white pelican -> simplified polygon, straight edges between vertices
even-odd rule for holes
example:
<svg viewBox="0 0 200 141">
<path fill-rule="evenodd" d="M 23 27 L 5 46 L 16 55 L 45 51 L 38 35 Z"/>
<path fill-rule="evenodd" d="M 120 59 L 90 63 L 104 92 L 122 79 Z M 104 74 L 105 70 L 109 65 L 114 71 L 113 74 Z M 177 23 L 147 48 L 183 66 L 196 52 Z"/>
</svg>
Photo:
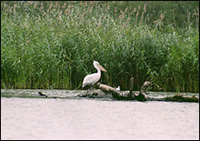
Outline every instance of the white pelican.
<svg viewBox="0 0 200 141">
<path fill-rule="evenodd" d="M 86 76 L 85 77 L 82 84 L 82 88 L 83 88 L 87 85 L 93 85 L 100 79 L 101 75 L 101 70 L 106 72 L 106 70 L 98 63 L 100 62 L 94 61 L 93 62 L 93 66 L 97 69 L 97 73 L 90 74 Z"/>
</svg>

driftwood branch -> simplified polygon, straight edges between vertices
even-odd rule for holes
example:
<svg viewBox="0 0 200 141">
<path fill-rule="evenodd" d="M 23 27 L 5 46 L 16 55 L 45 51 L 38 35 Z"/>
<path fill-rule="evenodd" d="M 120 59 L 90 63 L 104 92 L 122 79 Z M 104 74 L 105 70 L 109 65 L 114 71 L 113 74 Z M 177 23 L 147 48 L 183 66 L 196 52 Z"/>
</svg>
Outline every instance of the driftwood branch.
<svg viewBox="0 0 200 141">
<path fill-rule="evenodd" d="M 147 81 L 146 80 L 142 87 L 140 92 L 138 93 L 136 93 L 132 91 L 133 89 L 133 82 L 134 78 L 132 77 L 130 80 L 130 89 L 129 93 L 128 91 L 123 92 L 119 91 L 112 87 L 104 84 L 97 83 L 97 88 L 101 89 L 102 91 L 106 93 L 110 93 L 113 97 L 114 98 L 118 100 L 131 100 L 146 101 L 147 99 L 147 93 L 148 89 L 151 85 L 151 82 Z"/>
<path fill-rule="evenodd" d="M 96 88 L 100 90 L 99 91 L 95 90 L 89 92 L 84 95 L 84 96 L 93 97 L 99 97 L 100 94 L 100 97 L 105 97 L 109 96 L 115 99 L 120 100 L 129 100 L 146 101 L 169 101 L 186 102 L 199 102 L 199 98 L 198 98 L 194 96 L 190 97 L 186 96 L 188 97 L 178 94 L 170 97 L 158 98 L 152 98 L 146 95 L 149 95 L 148 91 L 152 85 L 152 83 L 148 81 L 145 81 L 141 88 L 140 92 L 134 92 L 133 89 L 133 85 L 134 79 L 133 76 L 130 80 L 130 91 L 123 91 L 117 90 L 117 89 L 105 84 L 97 83 Z"/>
<path fill-rule="evenodd" d="M 180 94 L 176 94 L 176 95 L 170 97 L 158 98 L 149 98 L 146 100 L 151 101 L 170 101 L 174 102 L 172 101 L 177 102 L 199 102 L 199 98 L 195 97 L 195 95 L 191 96 L 192 97 L 186 96 L 184 96 Z"/>
</svg>

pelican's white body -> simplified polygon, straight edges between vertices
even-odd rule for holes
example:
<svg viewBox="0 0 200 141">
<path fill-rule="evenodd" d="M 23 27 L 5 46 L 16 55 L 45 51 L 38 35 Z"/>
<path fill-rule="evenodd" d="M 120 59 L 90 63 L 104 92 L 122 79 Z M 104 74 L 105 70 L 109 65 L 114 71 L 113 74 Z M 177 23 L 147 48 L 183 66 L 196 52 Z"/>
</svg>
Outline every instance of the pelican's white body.
<svg viewBox="0 0 200 141">
<path fill-rule="evenodd" d="M 97 81 L 98 83 L 99 78 L 100 80 L 101 74 L 101 69 L 103 71 L 107 71 L 96 61 L 94 61 L 93 64 L 96 69 L 97 69 L 97 73 L 90 74 L 86 76 L 85 77 L 82 84 L 82 87 L 85 87 L 87 85 L 94 85 Z"/>
</svg>

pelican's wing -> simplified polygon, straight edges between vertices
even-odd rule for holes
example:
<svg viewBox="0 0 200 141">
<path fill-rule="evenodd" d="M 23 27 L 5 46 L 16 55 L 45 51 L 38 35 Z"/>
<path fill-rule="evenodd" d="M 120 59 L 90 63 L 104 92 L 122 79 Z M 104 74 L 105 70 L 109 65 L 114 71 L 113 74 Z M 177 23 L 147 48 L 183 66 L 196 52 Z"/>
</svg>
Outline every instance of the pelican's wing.
<svg viewBox="0 0 200 141">
<path fill-rule="evenodd" d="M 83 82 L 82 87 L 85 87 L 87 85 L 91 85 L 92 83 L 92 85 L 96 83 L 100 78 L 100 75 L 97 73 L 92 74 L 88 75 L 84 78 Z"/>
</svg>

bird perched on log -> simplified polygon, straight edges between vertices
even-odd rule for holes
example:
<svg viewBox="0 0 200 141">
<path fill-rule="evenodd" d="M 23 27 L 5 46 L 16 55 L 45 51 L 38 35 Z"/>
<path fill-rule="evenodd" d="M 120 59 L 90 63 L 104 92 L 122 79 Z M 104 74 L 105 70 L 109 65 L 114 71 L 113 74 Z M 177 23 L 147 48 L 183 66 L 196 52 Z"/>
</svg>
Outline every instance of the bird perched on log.
<svg viewBox="0 0 200 141">
<path fill-rule="evenodd" d="M 98 63 L 100 62 L 94 61 L 93 62 L 93 66 L 97 69 L 97 73 L 90 74 L 86 76 L 85 77 L 82 84 L 82 88 L 83 88 L 88 85 L 91 86 L 92 86 L 97 82 L 98 82 L 101 76 L 101 70 L 105 72 L 107 71 Z"/>
</svg>

